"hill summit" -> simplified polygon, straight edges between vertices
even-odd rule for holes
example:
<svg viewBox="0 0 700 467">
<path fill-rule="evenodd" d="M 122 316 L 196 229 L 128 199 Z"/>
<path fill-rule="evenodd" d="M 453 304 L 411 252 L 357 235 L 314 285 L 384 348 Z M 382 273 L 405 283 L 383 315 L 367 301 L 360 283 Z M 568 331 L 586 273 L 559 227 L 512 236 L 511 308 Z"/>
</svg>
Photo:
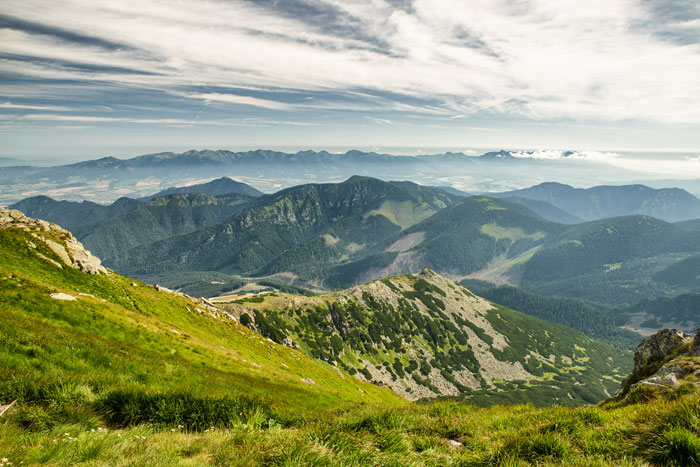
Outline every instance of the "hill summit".
<svg viewBox="0 0 700 467">
<path fill-rule="evenodd" d="M 259 295 L 234 301 L 223 307 L 244 324 L 276 342 L 300 348 L 311 357 L 329 363 L 345 373 L 386 387 L 411 400 L 444 396 L 472 398 L 475 403 L 485 402 L 487 394 L 491 403 L 508 398 L 531 401 L 541 405 L 590 403 L 600 401 L 616 390 L 627 369 L 631 355 L 565 327 L 545 322 L 495 304 L 475 295 L 465 288 L 427 268 L 418 274 L 404 274 L 373 281 L 326 295 L 312 297 L 282 294 Z"/>
</svg>

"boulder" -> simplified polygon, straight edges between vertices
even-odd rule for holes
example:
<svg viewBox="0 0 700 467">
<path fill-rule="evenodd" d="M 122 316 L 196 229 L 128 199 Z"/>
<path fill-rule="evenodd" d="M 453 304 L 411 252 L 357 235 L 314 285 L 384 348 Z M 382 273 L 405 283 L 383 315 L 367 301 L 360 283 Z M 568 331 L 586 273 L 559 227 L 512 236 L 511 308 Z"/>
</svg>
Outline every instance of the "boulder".
<svg viewBox="0 0 700 467">
<path fill-rule="evenodd" d="M 57 300 L 68 301 L 74 301 L 78 300 L 74 296 L 64 293 L 52 293 L 51 295 L 50 293 L 50 298 Z"/>
<path fill-rule="evenodd" d="M 646 338 L 637 346 L 634 358 L 634 367 L 633 374 L 645 373 L 651 367 L 661 362 L 667 357 L 690 340 L 691 336 L 677 329 L 664 329 Z"/>
</svg>

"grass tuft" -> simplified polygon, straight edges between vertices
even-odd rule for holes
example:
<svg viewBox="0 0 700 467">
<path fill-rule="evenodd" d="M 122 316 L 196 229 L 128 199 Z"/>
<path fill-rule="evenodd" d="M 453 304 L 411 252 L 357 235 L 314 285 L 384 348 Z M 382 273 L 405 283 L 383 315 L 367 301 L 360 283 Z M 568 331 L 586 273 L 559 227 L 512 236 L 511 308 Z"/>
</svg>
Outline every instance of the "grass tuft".
<svg viewBox="0 0 700 467">
<path fill-rule="evenodd" d="M 237 424 L 250 424 L 258 428 L 267 428 L 277 423 L 277 418 L 268 405 L 255 398 L 241 395 L 236 397 L 226 396 L 214 398 L 206 397 L 199 397 L 189 393 L 159 393 L 151 394 L 135 390 L 115 390 L 110 392 L 97 403 L 110 424 L 121 427 L 147 423 L 169 427 L 179 427 L 191 431 L 203 431 L 212 427 L 221 428 L 231 427 Z"/>
</svg>

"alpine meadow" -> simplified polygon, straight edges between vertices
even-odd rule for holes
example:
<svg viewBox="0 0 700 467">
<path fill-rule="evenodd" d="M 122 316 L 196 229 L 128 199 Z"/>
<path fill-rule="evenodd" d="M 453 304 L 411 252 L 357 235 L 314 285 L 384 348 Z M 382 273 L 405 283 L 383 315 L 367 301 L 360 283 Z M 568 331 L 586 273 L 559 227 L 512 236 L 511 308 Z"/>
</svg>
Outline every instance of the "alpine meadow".
<svg viewBox="0 0 700 467">
<path fill-rule="evenodd" d="M 0 466 L 288 466 L 329 467 L 700 466 L 700 5 L 688 1 L 636 0 L 605 2 L 418 0 L 150 1 L 4 0 L 0 12 Z"/>
</svg>

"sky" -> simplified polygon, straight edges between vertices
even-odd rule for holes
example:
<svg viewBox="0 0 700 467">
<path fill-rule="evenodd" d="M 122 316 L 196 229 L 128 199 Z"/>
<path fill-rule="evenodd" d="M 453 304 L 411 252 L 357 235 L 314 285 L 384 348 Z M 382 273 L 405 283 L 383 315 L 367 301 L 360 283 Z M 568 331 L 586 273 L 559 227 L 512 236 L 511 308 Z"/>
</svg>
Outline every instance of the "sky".
<svg viewBox="0 0 700 467">
<path fill-rule="evenodd" d="M 516 0 L 512 1 L 402 0 L 251 0 L 149 1 L 53 0 L 1 0 L 0 13 L 0 156 L 31 160 L 36 158 L 81 159 L 110 155 L 129 156 L 166 150 L 219 149 L 394 148 L 392 152 L 420 152 L 425 147 L 467 151 L 479 148 L 523 150 L 549 149 L 676 153 L 675 160 L 700 157 L 700 3 L 696 0 Z"/>
</svg>

